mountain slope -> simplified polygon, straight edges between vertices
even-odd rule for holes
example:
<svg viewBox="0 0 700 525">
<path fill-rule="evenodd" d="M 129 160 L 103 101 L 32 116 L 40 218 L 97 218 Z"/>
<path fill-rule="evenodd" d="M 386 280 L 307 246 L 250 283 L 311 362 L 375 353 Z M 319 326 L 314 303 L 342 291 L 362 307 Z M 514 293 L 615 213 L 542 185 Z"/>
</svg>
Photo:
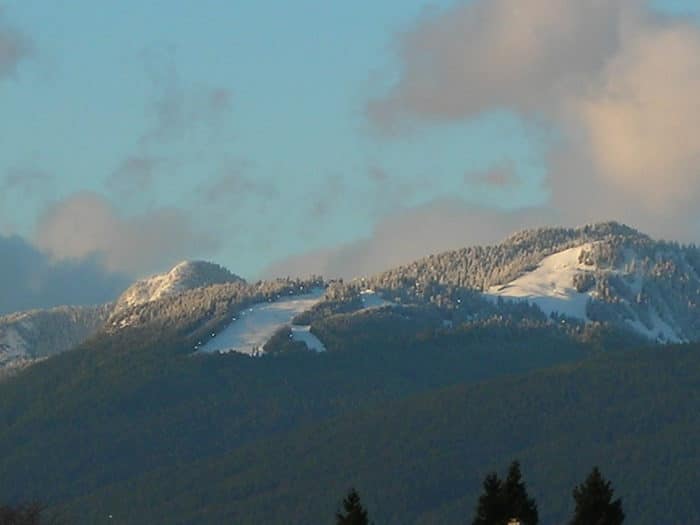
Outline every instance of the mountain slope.
<svg viewBox="0 0 700 525">
<path fill-rule="evenodd" d="M 131 489 L 150 495 L 149 503 L 134 503 L 132 511 L 187 521 L 282 522 L 277 512 L 303 501 L 311 524 L 327 513 L 312 500 L 330 501 L 354 471 L 347 458 L 355 458 L 368 487 L 392 508 L 416 509 L 424 522 L 446 523 L 472 499 L 454 487 L 470 486 L 463 474 L 509 462 L 513 454 L 544 461 L 555 477 L 571 473 L 566 465 L 547 463 L 573 449 L 589 460 L 600 445 L 600 434 L 586 434 L 587 425 L 600 421 L 605 435 L 644 451 L 658 445 L 658 428 L 652 428 L 644 409 L 659 416 L 651 397 L 665 387 L 663 408 L 673 428 L 693 433 L 695 421 L 675 417 L 697 407 L 687 390 L 695 376 L 678 377 L 678 390 L 670 385 L 683 366 L 695 366 L 676 349 L 667 347 L 671 373 L 655 362 L 667 354 L 640 351 L 643 373 L 637 373 L 632 353 L 609 369 L 587 364 L 582 387 L 554 373 L 503 382 L 497 378 L 581 360 L 593 354 L 617 352 L 643 340 L 628 320 L 643 322 L 645 313 L 654 312 L 685 339 L 694 325 L 697 257 L 696 248 L 658 242 L 619 225 L 605 224 L 574 230 L 548 229 L 520 234 L 500 245 L 442 254 L 378 276 L 348 283 L 290 279 L 249 284 L 239 280 L 170 293 L 164 279 L 132 297 L 146 298 L 113 312 L 105 326 L 76 349 L 42 361 L 0 385 L 0 473 L 0 493 L 11 500 L 40 499 L 56 506 L 84 504 L 85 515 L 95 517 L 105 510 L 127 513 L 119 501 L 138 501 L 138 494 L 124 495 Z M 307 327 L 327 351 L 318 354 L 304 350 L 282 328 L 264 345 L 269 354 L 256 359 L 238 354 L 204 354 L 198 351 L 253 308 L 294 300 L 315 289 L 326 289 L 322 300 L 290 320 L 294 325 Z M 585 309 L 567 317 L 542 311 L 540 300 L 585 294 Z M 673 443 L 665 459 L 684 474 L 677 458 L 690 451 L 685 442 Z M 455 400 L 434 391 L 461 383 L 466 393 Z M 409 453 L 397 456 L 384 477 L 381 456 L 401 452 L 404 442 Z M 171 483 L 185 467 L 183 478 L 200 484 L 200 488 Z M 617 427 L 602 403 L 610 403 L 623 427 Z M 340 460 L 332 455 L 340 450 L 354 451 Z M 576 441 L 576 430 L 592 441 Z M 229 505 L 228 491 L 233 491 L 236 506 Z M 616 462 L 620 446 L 606 460 Z M 513 301 L 496 295 L 514 293 Z M 535 449 L 552 445 L 545 455 Z"/>
<path fill-rule="evenodd" d="M 0 371 L 9 372 L 14 369 L 28 365 L 35 361 L 69 349 L 84 341 L 102 326 L 110 314 L 113 305 L 107 305 L 93 307 L 59 307 L 46 310 L 36 310 L 8 315 L 0 318 Z"/>
<path fill-rule="evenodd" d="M 503 469 L 516 457 L 522 461 L 528 488 L 537 497 L 542 523 L 563 523 L 574 509 L 570 491 L 597 464 L 613 481 L 631 524 L 696 523 L 700 505 L 700 448 L 695 437 L 700 430 L 700 346 L 635 351 L 600 357 L 575 365 L 479 384 L 464 384 L 398 402 L 380 403 L 369 410 L 351 413 L 251 444 L 229 454 L 167 469 L 159 469 L 128 482 L 112 485 L 62 508 L 79 512 L 79 523 L 91 523 L 108 512 L 127 523 L 254 523 L 283 524 L 328 522 L 349 485 L 357 487 L 377 524 L 438 524 L 463 523 L 472 513 L 486 472 Z"/>
<path fill-rule="evenodd" d="M 696 247 L 654 240 L 626 226 L 615 223 L 600 223 L 575 229 L 545 228 L 521 232 L 494 246 L 467 248 L 432 256 L 372 277 L 359 279 L 347 285 L 346 296 L 363 287 L 372 287 L 394 301 L 431 303 L 453 312 L 453 321 L 460 322 L 480 316 L 485 309 L 473 296 L 465 297 L 462 291 L 469 290 L 486 298 L 500 297 L 507 300 L 523 300 L 542 308 L 547 316 L 569 317 L 576 321 L 608 323 L 634 331 L 653 341 L 668 342 L 700 340 L 700 250 Z"/>
<path fill-rule="evenodd" d="M 581 324 L 607 324 L 659 343 L 700 340 L 700 249 L 654 240 L 631 228 L 615 223 L 600 223 L 575 229 L 545 228 L 521 232 L 494 246 L 474 247 L 435 255 L 372 277 L 356 279 L 348 283 L 330 283 L 325 298 L 301 319 L 293 323 L 304 327 L 303 334 L 291 329 L 291 339 L 302 341 L 312 337 L 316 348 L 326 348 L 327 342 L 318 338 L 321 326 L 334 316 L 364 310 L 368 296 L 380 307 L 418 306 L 413 314 L 434 319 L 433 327 L 458 327 L 464 324 L 492 321 L 502 317 L 520 321 L 548 319 L 553 323 L 570 323 L 574 331 Z M 179 318 L 192 316 L 182 311 L 207 301 L 210 293 L 218 294 L 219 300 L 230 301 L 223 296 L 235 292 L 235 288 L 210 292 L 211 287 L 245 283 L 242 279 L 216 264 L 199 261 L 180 263 L 169 272 L 139 281 L 123 293 L 108 315 L 106 330 L 112 331 L 149 322 L 156 318 L 176 323 Z M 16 320 L 9 324 L 0 320 L 1 366 L 30 362 L 37 353 L 30 342 L 20 338 Z M 41 350 L 42 356 L 63 351 L 95 332 L 95 323 L 82 324 L 78 318 L 74 328 L 63 327 L 60 331 L 74 333 L 75 337 L 56 342 L 49 333 L 31 339 L 45 339 L 54 343 L 52 351 Z M 537 312 L 521 307 L 518 303 L 530 304 Z M 212 313 L 204 313 L 203 323 Z M 319 287 L 327 284 L 317 279 Z M 91 309 L 86 314 L 92 321 Z M 248 334 L 239 334 L 244 341 Z"/>
<path fill-rule="evenodd" d="M 172 268 L 169 272 L 152 276 L 138 281 L 128 288 L 117 300 L 114 311 L 118 313 L 125 309 L 178 294 L 192 289 L 219 284 L 238 282 L 243 282 L 243 279 L 232 273 L 220 265 L 204 261 L 183 261 Z"/>
<path fill-rule="evenodd" d="M 307 352 L 254 359 L 236 353 L 192 355 L 191 341 L 200 335 L 194 332 L 190 338 L 171 333 L 158 323 L 148 330 L 133 327 L 119 331 L 117 336 L 102 334 L 78 349 L 52 357 L 0 386 L 0 473 L 0 493 L 10 500 L 38 498 L 51 503 L 59 503 L 164 466 L 171 466 L 221 454 L 306 424 L 389 399 L 398 399 L 446 385 L 473 381 L 578 359 L 589 350 L 585 344 L 543 327 L 515 328 L 505 332 L 498 327 L 473 329 L 460 334 L 424 333 L 420 339 L 394 332 L 371 345 L 364 341 L 346 341 L 352 351 L 337 351 L 318 354 Z M 358 326 L 354 333 L 369 336 L 372 332 Z"/>
<path fill-rule="evenodd" d="M 200 261 L 186 262 L 179 264 L 169 271 L 137 282 L 127 289 L 116 302 L 97 306 L 77 307 L 69 306 L 11 314 L 0 318 L 0 376 L 5 375 L 45 357 L 63 352 L 83 342 L 117 317 L 124 327 L 129 323 L 129 312 L 144 304 L 175 296 L 190 290 L 222 283 L 243 283 L 242 279 L 216 264 Z"/>
</svg>

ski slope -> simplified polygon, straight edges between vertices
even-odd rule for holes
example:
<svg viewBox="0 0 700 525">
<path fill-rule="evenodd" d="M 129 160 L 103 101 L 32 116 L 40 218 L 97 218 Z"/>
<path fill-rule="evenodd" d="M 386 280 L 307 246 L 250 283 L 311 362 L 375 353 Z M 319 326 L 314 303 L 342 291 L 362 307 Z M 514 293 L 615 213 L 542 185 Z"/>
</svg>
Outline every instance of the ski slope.
<svg viewBox="0 0 700 525">
<path fill-rule="evenodd" d="M 265 344 L 277 330 L 292 323 L 292 319 L 297 315 L 309 309 L 322 299 L 324 291 L 321 287 L 307 294 L 290 296 L 274 302 L 259 303 L 245 310 L 237 317 L 219 334 L 215 334 L 204 344 L 197 349 L 201 352 L 210 353 L 219 352 L 223 353 L 233 351 L 251 355 L 258 355 L 262 353 Z M 310 332 L 308 327 L 298 327 L 292 326 L 292 332 L 294 339 L 306 343 L 309 349 L 317 351 L 325 350 L 323 344 Z"/>
<path fill-rule="evenodd" d="M 320 339 L 310 331 L 310 325 L 291 325 L 292 338 L 293 340 L 305 343 L 308 349 L 318 352 L 325 352 L 326 348 Z"/>
<path fill-rule="evenodd" d="M 492 287 L 484 295 L 495 300 L 500 297 L 511 300 L 523 300 L 538 306 L 546 315 L 559 314 L 589 322 L 586 310 L 589 299 L 596 297 L 595 291 L 579 292 L 573 287 L 574 277 L 577 273 L 597 271 L 598 267 L 581 263 L 581 252 L 590 250 L 591 245 L 587 244 L 557 253 L 543 259 L 537 268 L 506 284 Z M 668 323 L 663 320 L 656 311 L 652 309 L 648 327 L 637 318 L 626 320 L 627 325 L 636 332 L 651 340 L 669 343 L 683 342 L 683 340 Z M 643 289 L 643 281 L 641 276 L 627 275 L 631 280 L 631 288 L 637 293 Z M 610 273 L 621 273 L 617 270 L 606 269 Z M 635 254 L 629 254 L 630 259 Z"/>
<path fill-rule="evenodd" d="M 486 297 L 525 300 L 536 305 L 548 316 L 555 313 L 587 321 L 586 312 L 586 304 L 592 292 L 586 293 L 580 293 L 573 286 L 574 276 L 582 271 L 594 271 L 595 267 L 582 264 L 579 260 L 582 251 L 590 249 L 590 245 L 585 245 L 560 252 L 545 258 L 536 269 L 506 284 L 492 287 L 486 293 Z"/>
</svg>

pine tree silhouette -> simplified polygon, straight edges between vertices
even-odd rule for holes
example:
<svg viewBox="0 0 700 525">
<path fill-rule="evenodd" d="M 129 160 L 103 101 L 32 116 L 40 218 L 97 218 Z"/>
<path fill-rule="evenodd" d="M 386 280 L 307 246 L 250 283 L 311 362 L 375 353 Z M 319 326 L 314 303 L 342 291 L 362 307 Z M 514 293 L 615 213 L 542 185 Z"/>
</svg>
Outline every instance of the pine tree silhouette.
<svg viewBox="0 0 700 525">
<path fill-rule="evenodd" d="M 336 525 L 369 525 L 368 513 L 361 504 L 360 497 L 357 491 L 352 487 L 342 504 L 343 508 L 343 512 L 336 513 Z"/>
<path fill-rule="evenodd" d="M 534 499 L 529 497 L 523 481 L 519 462 L 515 461 L 510 465 L 508 475 L 503 485 L 503 490 L 506 507 L 508 514 L 508 518 L 515 518 L 524 525 L 536 525 L 538 522 L 538 512 L 536 503 Z"/>
<path fill-rule="evenodd" d="M 507 525 L 513 519 L 524 525 L 536 525 L 538 521 L 538 512 L 535 500 L 529 497 L 523 481 L 519 463 L 515 461 L 510 465 L 506 481 L 501 481 L 496 473 L 488 474 L 483 483 L 484 491 L 479 499 L 472 525 Z"/>
<path fill-rule="evenodd" d="M 619 525 L 623 523 L 625 517 L 622 507 L 621 499 L 612 500 L 614 491 L 610 482 L 604 479 L 599 469 L 595 467 L 584 482 L 573 490 L 573 495 L 576 505 L 574 515 L 569 525 Z"/>
<path fill-rule="evenodd" d="M 475 517 L 471 525 L 489 525 L 503 522 L 506 518 L 505 510 L 502 491 L 502 483 L 495 472 L 487 475 L 483 483 L 484 492 L 479 499 Z"/>
</svg>

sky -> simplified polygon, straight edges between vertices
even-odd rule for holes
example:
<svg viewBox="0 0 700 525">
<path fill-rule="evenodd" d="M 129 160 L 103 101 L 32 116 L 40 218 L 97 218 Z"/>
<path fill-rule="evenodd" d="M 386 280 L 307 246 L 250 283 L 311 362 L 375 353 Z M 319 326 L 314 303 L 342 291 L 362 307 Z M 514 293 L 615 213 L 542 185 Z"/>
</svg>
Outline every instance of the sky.
<svg viewBox="0 0 700 525">
<path fill-rule="evenodd" d="M 700 240 L 700 213 L 695 210 L 700 191 L 700 29 L 696 0 L 528 0 L 526 10 L 522 0 L 279 1 L 225 0 L 178 1 L 0 0 L 0 269 L 5 309 L 108 300 L 132 279 L 162 271 L 183 259 L 211 259 L 248 278 L 317 273 L 348 277 L 377 271 L 430 253 L 471 244 L 496 242 L 519 228 L 546 225 L 576 225 L 610 219 L 625 222 L 655 236 L 693 242 Z M 80 291 L 80 275 L 90 275 L 90 295 Z M 51 283 L 60 278 L 60 294 Z"/>
</svg>

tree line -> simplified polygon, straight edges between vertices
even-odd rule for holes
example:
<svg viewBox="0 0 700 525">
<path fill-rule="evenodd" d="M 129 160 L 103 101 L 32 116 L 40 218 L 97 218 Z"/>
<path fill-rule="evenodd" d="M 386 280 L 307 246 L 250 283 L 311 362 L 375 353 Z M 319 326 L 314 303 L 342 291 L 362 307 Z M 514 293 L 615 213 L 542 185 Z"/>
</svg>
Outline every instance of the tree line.
<svg viewBox="0 0 700 525">
<path fill-rule="evenodd" d="M 488 473 L 483 482 L 483 492 L 479 498 L 471 525 L 537 525 L 539 521 L 538 509 L 535 499 L 529 496 L 522 475 L 519 463 L 515 460 L 510 466 L 505 480 L 501 480 L 496 472 Z M 583 483 L 575 487 L 572 493 L 575 504 L 574 514 L 568 525 L 621 525 L 624 521 L 625 516 L 620 498 L 614 499 L 614 491 L 610 481 L 605 479 L 598 468 L 594 467 Z M 369 513 L 362 503 L 358 493 L 353 487 L 342 502 L 342 509 L 336 512 L 336 525 L 370 525 Z"/>
<path fill-rule="evenodd" d="M 478 500 L 471 525 L 537 525 L 539 521 L 538 508 L 535 499 L 529 496 L 518 461 L 514 461 L 510 465 L 505 479 L 501 480 L 496 472 L 488 473 L 483 482 L 483 491 Z M 620 498 L 614 499 L 614 490 L 610 482 L 603 477 L 598 467 L 594 467 L 583 483 L 575 487 L 572 492 L 575 505 L 574 513 L 568 525 L 621 525 L 624 521 L 625 516 Z M 0 506 L 0 525 L 40 525 L 48 523 L 42 517 L 44 507 L 37 503 L 15 506 Z M 359 493 L 353 487 L 345 497 L 339 510 L 335 514 L 335 525 L 370 525 L 369 513 L 362 503 Z"/>
</svg>

